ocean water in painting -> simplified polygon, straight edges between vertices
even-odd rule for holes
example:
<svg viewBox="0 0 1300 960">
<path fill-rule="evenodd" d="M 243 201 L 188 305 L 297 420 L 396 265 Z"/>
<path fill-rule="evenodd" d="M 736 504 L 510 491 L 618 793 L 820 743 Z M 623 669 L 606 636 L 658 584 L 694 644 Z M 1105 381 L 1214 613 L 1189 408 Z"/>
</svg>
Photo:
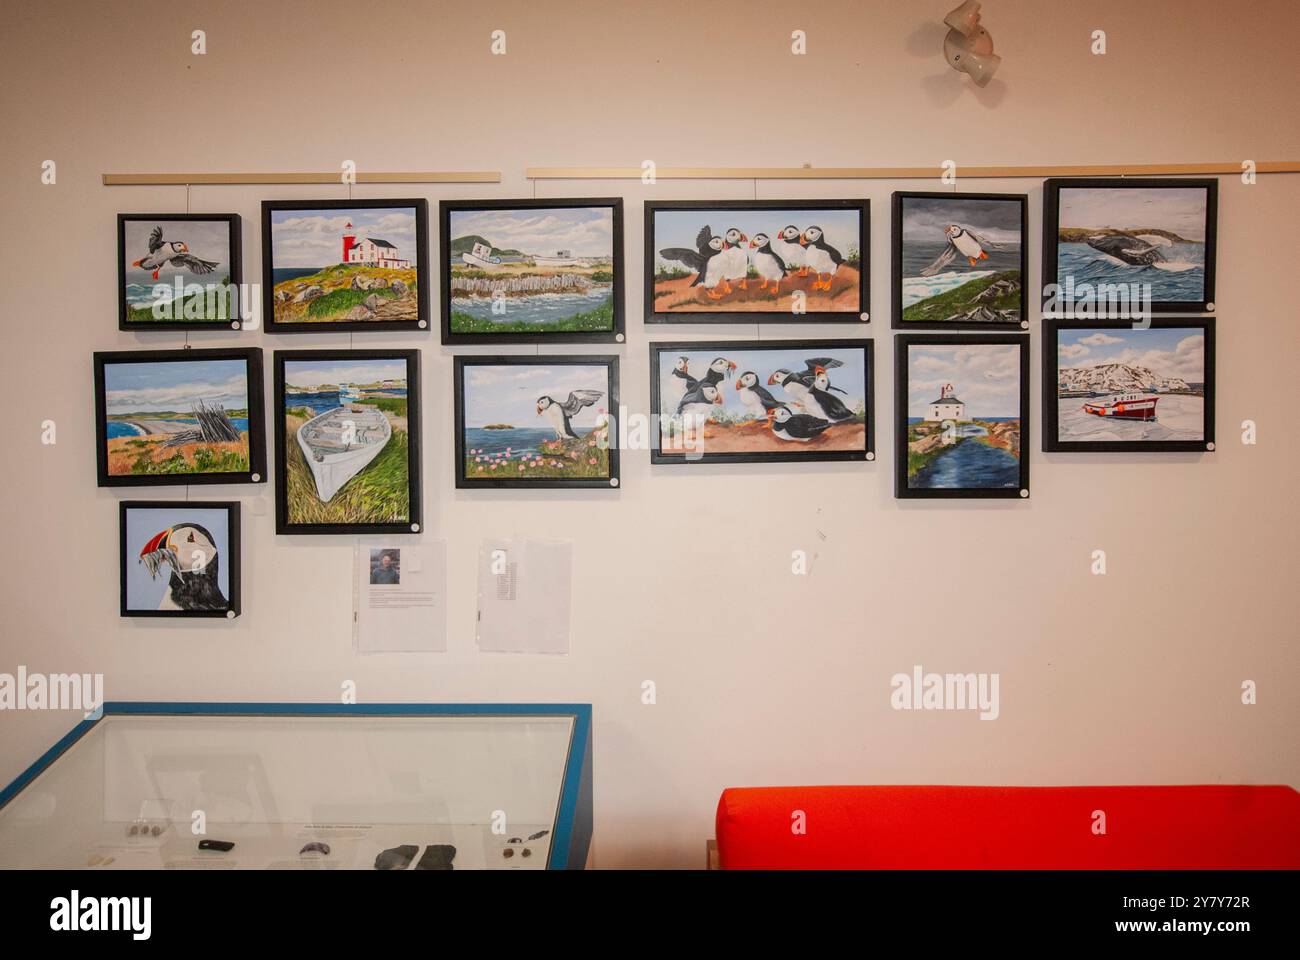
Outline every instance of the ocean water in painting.
<svg viewBox="0 0 1300 960">
<path fill-rule="evenodd" d="M 1200 243 L 1171 243 L 1160 246 L 1160 253 L 1165 259 L 1151 266 L 1130 265 L 1083 243 L 1060 243 L 1058 247 L 1058 283 L 1064 283 L 1067 276 L 1073 276 L 1076 289 L 1080 283 L 1149 284 L 1154 302 L 1177 301 L 1197 302 L 1204 298 L 1205 271 L 1205 246 Z"/>
</svg>

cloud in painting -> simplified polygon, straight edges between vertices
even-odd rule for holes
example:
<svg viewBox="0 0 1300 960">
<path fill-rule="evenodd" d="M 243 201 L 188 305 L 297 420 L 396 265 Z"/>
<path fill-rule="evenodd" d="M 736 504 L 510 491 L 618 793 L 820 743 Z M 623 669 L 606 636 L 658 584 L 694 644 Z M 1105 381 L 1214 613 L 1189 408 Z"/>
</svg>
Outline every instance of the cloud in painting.
<svg viewBox="0 0 1300 960">
<path fill-rule="evenodd" d="M 908 417 L 923 417 L 930 403 L 937 398 L 943 386 L 949 383 L 954 385 L 957 397 L 966 403 L 967 416 L 973 418 L 1020 417 L 1020 351 L 1018 346 L 1001 344 L 923 345 L 913 344 L 908 347 L 909 375 Z"/>
<path fill-rule="evenodd" d="M 559 250 L 570 250 L 575 256 L 594 257 L 611 257 L 613 250 L 613 209 L 608 207 L 594 208 L 576 208 L 462 211 L 450 211 L 450 234 L 452 239 L 472 235 L 482 236 L 497 249 L 518 250 L 525 254 L 552 256 Z"/>
<path fill-rule="evenodd" d="M 285 210 L 272 212 L 272 257 L 275 268 L 302 267 L 322 267 L 342 261 L 342 236 L 347 233 L 360 237 L 386 240 L 396 246 L 400 258 L 416 261 L 416 215 L 413 207 L 367 208 L 331 209 L 317 213 L 309 210 Z"/>
<path fill-rule="evenodd" d="M 466 427 L 481 427 L 487 424 L 505 422 L 519 428 L 548 426 L 549 422 L 536 415 L 536 400 L 545 394 L 563 403 L 574 390 L 596 390 L 606 394 L 593 406 L 584 408 L 572 421 L 576 426 L 592 426 L 601 411 L 610 411 L 607 368 L 603 365 L 539 365 L 533 366 L 505 365 L 496 366 L 476 365 L 466 367 L 464 373 L 465 423 Z"/>
</svg>

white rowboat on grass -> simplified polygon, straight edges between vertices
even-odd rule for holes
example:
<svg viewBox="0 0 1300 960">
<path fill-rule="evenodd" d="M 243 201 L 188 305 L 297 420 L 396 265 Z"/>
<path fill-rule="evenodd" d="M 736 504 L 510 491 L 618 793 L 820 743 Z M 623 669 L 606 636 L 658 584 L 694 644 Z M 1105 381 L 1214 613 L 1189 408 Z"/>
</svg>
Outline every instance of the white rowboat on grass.
<svg viewBox="0 0 1300 960">
<path fill-rule="evenodd" d="M 354 403 L 323 412 L 301 426 L 297 432 L 297 440 L 314 478 L 321 503 L 328 503 L 347 482 L 378 456 L 391 438 L 391 424 L 382 411 L 372 407 L 358 406 Z"/>
</svg>

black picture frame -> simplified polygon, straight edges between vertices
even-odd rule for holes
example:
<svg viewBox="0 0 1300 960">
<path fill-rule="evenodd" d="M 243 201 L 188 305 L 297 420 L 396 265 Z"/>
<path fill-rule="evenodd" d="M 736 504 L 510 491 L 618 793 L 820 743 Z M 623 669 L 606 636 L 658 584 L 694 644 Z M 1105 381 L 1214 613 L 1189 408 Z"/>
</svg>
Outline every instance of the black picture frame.
<svg viewBox="0 0 1300 960">
<path fill-rule="evenodd" d="M 644 323 L 649 324 L 685 324 L 788 323 L 801 325 L 816 323 L 869 323 L 871 319 L 870 293 L 870 201 L 866 199 L 811 199 L 799 200 L 647 201 L 644 206 Z M 797 315 L 774 311 L 700 311 L 655 312 L 655 262 L 659 247 L 655 239 L 655 218 L 657 212 L 674 210 L 827 211 L 857 210 L 859 217 L 857 244 L 860 257 L 858 310 L 852 311 L 810 311 Z"/>
<path fill-rule="evenodd" d="M 1042 409 L 1043 413 L 1042 450 L 1046 452 L 1154 453 L 1169 452 L 1212 452 L 1215 448 L 1215 318 L 1211 317 L 1152 318 L 1148 327 L 1135 326 L 1127 321 L 1044 318 L 1042 328 Z M 1061 330 L 1104 330 L 1127 331 L 1139 335 L 1148 330 L 1202 330 L 1204 337 L 1203 438 L 1199 440 L 1071 441 L 1060 440 L 1059 352 Z"/>
<path fill-rule="evenodd" d="M 218 348 L 136 351 L 103 351 L 92 354 L 96 411 L 96 439 L 97 485 L 103 487 L 156 486 L 179 486 L 195 484 L 221 484 L 262 483 L 266 481 L 267 471 L 263 401 L 263 357 L 261 348 Z M 244 360 L 247 377 L 248 406 L 249 470 L 240 472 L 176 473 L 109 475 L 108 468 L 107 403 L 105 366 L 118 364 L 199 361 Z"/>
<path fill-rule="evenodd" d="M 1030 340 L 1028 335 L 1011 333 L 999 334 L 954 333 L 946 335 L 900 334 L 895 337 L 895 492 L 896 499 L 1023 499 L 1029 497 L 1029 446 L 1027 442 L 1031 427 L 1030 392 Z M 913 488 L 908 485 L 909 443 L 908 417 L 909 375 L 909 351 L 912 346 L 979 345 L 1014 345 L 1020 350 L 1018 363 L 1020 416 L 1019 438 L 1019 483 L 1016 487 Z"/>
<path fill-rule="evenodd" d="M 619 388 L 619 357 L 615 355 L 562 355 L 457 356 L 453 362 L 455 486 L 459 489 L 617 489 L 621 487 L 620 454 L 618 442 Z M 607 381 L 607 408 L 610 418 L 608 454 L 609 477 L 573 478 L 550 477 L 527 479 L 470 479 L 466 475 L 467 454 L 465 440 L 465 369 L 477 366 L 605 366 Z"/>
<path fill-rule="evenodd" d="M 242 222 L 239 214 L 193 214 L 183 213 L 147 214 L 118 213 L 117 218 L 117 265 L 119 330 L 240 330 L 243 326 L 241 313 L 242 253 Z M 171 320 L 147 321 L 131 320 L 126 298 L 127 283 L 126 274 L 126 225 L 137 221 L 157 223 L 194 222 L 224 222 L 227 226 L 228 249 L 230 254 L 229 283 L 235 294 L 230 303 L 230 318 L 210 320 Z M 169 238 L 164 230 L 164 241 Z"/>
<path fill-rule="evenodd" d="M 261 207 L 263 322 L 268 333 L 304 333 L 406 331 L 429 331 L 431 327 L 429 303 L 428 224 L 428 201 L 424 198 L 399 198 L 393 199 L 317 200 L 263 200 Z M 278 322 L 275 317 L 274 269 L 271 219 L 274 212 L 288 210 L 325 211 L 343 209 L 385 209 L 415 209 L 416 219 L 416 286 L 417 320 L 407 320 L 299 322 Z"/>
<path fill-rule="evenodd" d="M 1058 286 L 1060 190 L 1066 189 L 1165 189 L 1197 187 L 1206 189 L 1205 254 L 1203 296 L 1200 300 L 1152 301 L 1149 306 L 1151 313 L 1212 313 L 1215 308 L 1215 284 L 1217 245 L 1217 215 L 1218 181 L 1212 178 L 1047 178 L 1043 184 L 1042 305 L 1044 315 L 1065 319 L 1074 319 L 1073 314 L 1058 309 L 1055 292 Z M 1131 313 L 1126 312 L 1106 319 L 1132 319 Z"/>
<path fill-rule="evenodd" d="M 119 566 L 120 582 L 119 613 L 120 617 L 197 618 L 233 619 L 241 615 L 241 505 L 239 501 L 150 500 L 144 501 L 123 500 L 119 502 Z M 130 607 L 128 601 L 128 517 L 131 511 L 148 509 L 171 510 L 224 510 L 228 516 L 226 532 L 228 548 L 225 558 L 229 579 L 227 606 L 224 610 L 146 610 Z"/>
<path fill-rule="evenodd" d="M 1008 193 L 961 193 L 925 191 L 897 191 L 892 194 L 891 207 L 892 240 L 891 247 L 891 328 L 897 330 L 1025 330 L 1029 329 L 1028 250 L 1029 237 L 1028 214 L 1028 195 Z M 1019 320 L 1002 322 L 968 323 L 940 321 L 932 322 L 911 322 L 903 320 L 902 294 L 903 278 L 903 223 L 905 202 L 910 199 L 985 200 L 1018 203 L 1020 208 L 1020 267 L 1021 287 Z"/>
<path fill-rule="evenodd" d="M 276 469 L 276 535 L 332 535 L 415 534 L 423 531 L 422 506 L 422 491 L 420 350 L 416 349 L 395 349 L 278 350 L 273 353 L 274 377 L 273 416 L 275 421 Z M 407 373 L 407 472 L 409 516 L 405 521 L 380 523 L 291 523 L 289 519 L 286 443 L 289 439 L 285 425 L 286 362 L 321 362 L 354 360 L 400 360 L 405 362 Z"/>
<path fill-rule="evenodd" d="M 650 410 L 652 415 L 651 440 L 651 464 L 688 465 L 702 463 L 748 463 L 752 464 L 802 462 L 870 462 L 876 459 L 874 339 L 868 338 L 845 338 L 841 339 L 806 339 L 727 341 L 651 341 L 649 346 Z M 659 426 L 661 395 L 661 357 L 688 353 L 715 353 L 721 356 L 742 351 L 806 351 L 811 357 L 823 350 L 862 350 L 864 378 L 861 393 L 866 410 L 864 426 L 864 450 L 801 450 L 791 441 L 788 450 L 780 453 L 706 453 L 693 457 L 682 454 L 663 453 L 662 432 Z"/>
<path fill-rule="evenodd" d="M 439 275 L 441 306 L 441 342 L 445 345 L 546 343 L 621 343 L 625 341 L 625 310 L 624 205 L 622 197 L 578 198 L 532 199 L 444 200 L 439 202 Z M 499 210 L 545 210 L 608 207 L 612 210 L 613 330 L 587 332 L 559 331 L 484 333 L 453 332 L 452 328 L 451 289 L 451 216 L 452 212 Z"/>
</svg>

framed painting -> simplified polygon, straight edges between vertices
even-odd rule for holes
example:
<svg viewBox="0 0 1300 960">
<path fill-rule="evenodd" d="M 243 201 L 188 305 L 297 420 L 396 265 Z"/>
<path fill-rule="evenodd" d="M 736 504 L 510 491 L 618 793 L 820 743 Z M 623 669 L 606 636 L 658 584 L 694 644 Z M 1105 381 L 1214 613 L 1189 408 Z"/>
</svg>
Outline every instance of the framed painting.
<svg viewBox="0 0 1300 960">
<path fill-rule="evenodd" d="M 616 356 L 572 355 L 568 356 L 462 356 L 454 359 L 456 487 L 466 489 L 504 487 L 533 488 L 618 488 L 620 481 L 616 420 L 619 400 L 618 360 Z"/>
<path fill-rule="evenodd" d="M 274 412 L 279 470 L 277 475 L 276 530 L 278 534 L 332 534 L 417 533 L 421 530 L 420 375 L 418 350 L 364 350 L 275 351 Z"/>
<path fill-rule="evenodd" d="M 422 330 L 429 329 L 428 267 L 427 263 L 428 203 L 426 199 L 352 200 L 262 201 L 263 307 L 266 329 L 274 333 L 347 331 Z"/>
<path fill-rule="evenodd" d="M 242 323 L 240 306 L 241 278 L 241 220 L 238 214 L 118 214 L 118 290 L 119 330 L 154 330 L 241 329 Z"/>
<path fill-rule="evenodd" d="M 792 461 L 869 461 L 875 459 L 873 341 L 868 339 L 650 343 L 652 438 L 651 461 L 656 464 L 785 462 Z"/>
<path fill-rule="evenodd" d="M 1213 318 L 1164 318 L 1152 320 L 1149 328 L 1137 328 L 1124 321 L 1043 319 L 1043 450 L 1050 452 L 1197 452 L 1214 450 L 1215 351 L 1215 322 Z"/>
<path fill-rule="evenodd" d="M 236 501 L 121 501 L 120 506 L 120 615 L 124 617 L 184 617 L 235 618 L 240 612 L 240 504 Z"/>
<path fill-rule="evenodd" d="M 869 322 L 869 200 L 777 201 L 748 201 L 666 201 L 645 203 L 645 323 Z"/>
<path fill-rule="evenodd" d="M 1122 319 L 1154 313 L 1210 312 L 1214 311 L 1218 182 L 1214 179 L 1095 178 L 1052 178 L 1044 181 L 1043 254 L 1043 308 L 1045 315 L 1072 318 Z"/>
<path fill-rule="evenodd" d="M 442 301 L 442 343 L 620 342 L 624 341 L 623 202 L 621 198 L 569 198 L 540 200 L 476 200 L 440 202 L 440 266 Z"/>
<path fill-rule="evenodd" d="M 133 486 L 263 482 L 266 474 L 262 365 L 262 351 L 258 348 L 96 352 L 93 356 L 95 382 L 98 486 Z"/>
<path fill-rule="evenodd" d="M 895 337 L 896 361 L 895 386 L 896 498 L 1021 498 L 1029 496 L 1029 454 L 1022 441 L 1029 427 L 1029 338 L 1013 334 L 958 334 L 929 336 L 902 334 Z"/>
<path fill-rule="evenodd" d="M 1023 288 L 1027 275 L 1028 204 L 1026 194 L 895 192 L 892 199 L 892 326 L 896 329 L 1028 329 L 1028 310 Z"/>
</svg>

